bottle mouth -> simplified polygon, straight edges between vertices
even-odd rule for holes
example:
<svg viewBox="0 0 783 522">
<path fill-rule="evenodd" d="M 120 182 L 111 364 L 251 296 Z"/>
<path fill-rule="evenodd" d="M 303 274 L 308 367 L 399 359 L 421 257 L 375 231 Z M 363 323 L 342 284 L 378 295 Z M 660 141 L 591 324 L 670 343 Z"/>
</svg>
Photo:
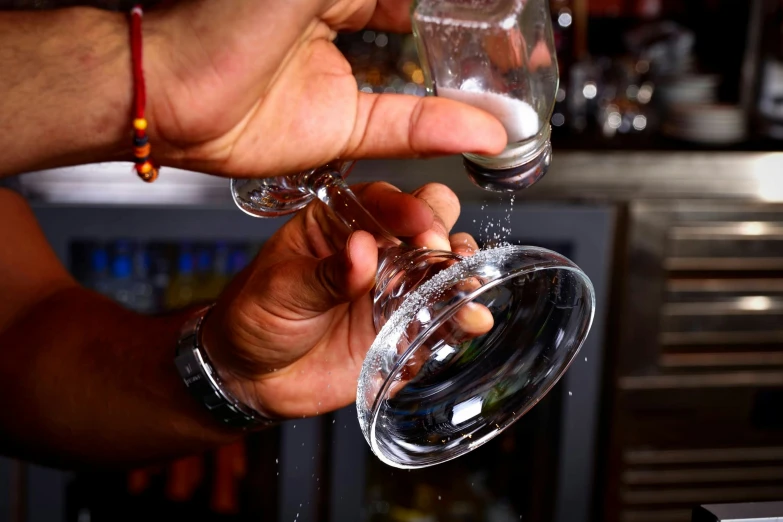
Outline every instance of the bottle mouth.
<svg viewBox="0 0 783 522">
<path fill-rule="evenodd" d="M 514 192 L 523 190 L 531 186 L 541 179 L 547 172 L 551 163 L 552 149 L 550 138 L 552 128 L 546 124 L 535 137 L 507 148 L 504 152 L 496 156 L 481 156 L 467 153 L 463 155 L 463 161 L 467 174 L 473 183 L 484 190 L 498 192 Z"/>
</svg>

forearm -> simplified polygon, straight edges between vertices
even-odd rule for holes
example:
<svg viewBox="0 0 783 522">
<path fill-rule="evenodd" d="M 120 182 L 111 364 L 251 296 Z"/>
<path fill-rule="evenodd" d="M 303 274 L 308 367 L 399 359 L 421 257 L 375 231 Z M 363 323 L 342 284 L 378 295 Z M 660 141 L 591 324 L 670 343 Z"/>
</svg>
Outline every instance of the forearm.
<svg viewBox="0 0 783 522">
<path fill-rule="evenodd" d="M 173 360 L 178 331 L 184 320 L 183 313 L 160 317 L 147 317 L 125 310 L 92 292 L 74 286 L 57 293 L 34 306 L 0 335 L 0 395 L 13 399 L 0 413 L 0 430 L 5 451 L 54 465 L 120 465 L 150 461 L 193 452 L 233 440 L 240 433 L 220 427 L 187 391 L 177 373 Z"/>
<path fill-rule="evenodd" d="M 0 142 L 7 144 L 0 165 L 0 176 L 44 168 L 118 159 L 129 153 L 132 88 L 127 22 L 122 14 L 88 8 L 73 8 L 51 11 L 0 12 L 0 66 L 3 72 L 0 76 Z"/>
</svg>

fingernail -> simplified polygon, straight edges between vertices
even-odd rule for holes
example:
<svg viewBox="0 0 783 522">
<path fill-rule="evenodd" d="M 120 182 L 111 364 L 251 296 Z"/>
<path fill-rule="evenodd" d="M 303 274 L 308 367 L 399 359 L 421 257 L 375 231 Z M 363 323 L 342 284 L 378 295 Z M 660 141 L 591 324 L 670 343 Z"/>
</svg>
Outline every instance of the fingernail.
<svg viewBox="0 0 783 522">
<path fill-rule="evenodd" d="M 431 249 L 436 250 L 451 251 L 451 245 L 448 239 L 436 232 L 431 230 L 425 233 L 425 239 L 424 243 Z"/>
<path fill-rule="evenodd" d="M 346 244 L 344 250 L 344 258 L 347 268 L 350 269 L 353 267 L 353 260 L 351 255 L 351 251 L 352 241 L 355 235 L 355 232 L 352 232 L 346 241 Z"/>
<path fill-rule="evenodd" d="M 458 250 L 465 253 L 469 255 L 471 255 L 475 254 L 476 250 L 469 240 L 466 239 L 458 246 Z"/>
</svg>

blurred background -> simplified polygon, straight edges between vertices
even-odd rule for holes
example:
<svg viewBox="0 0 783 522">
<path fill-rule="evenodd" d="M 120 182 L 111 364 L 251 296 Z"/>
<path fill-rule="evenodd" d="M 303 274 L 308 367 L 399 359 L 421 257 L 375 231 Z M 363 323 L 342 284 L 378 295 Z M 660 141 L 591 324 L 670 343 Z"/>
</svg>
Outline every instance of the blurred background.
<svg viewBox="0 0 783 522">
<path fill-rule="evenodd" d="M 458 157 L 416 161 L 365 161 L 351 175 L 354 181 L 388 180 L 407 190 L 432 180 L 447 183 L 460 195 L 464 210 L 456 229 L 471 232 L 483 243 L 490 223 L 510 228 L 511 242 L 546 246 L 575 260 L 595 283 L 599 308 L 590 338 L 563 380 L 530 412 L 496 439 L 461 459 L 420 471 L 395 470 L 377 461 L 361 436 L 353 407 L 317 418 L 291 421 L 235 445 L 154 468 L 122 473 L 65 473 L 3 458 L 0 464 L 0 520 L 89 522 L 130 520 L 452 522 L 685 522 L 699 503 L 783 500 L 783 156 L 783 92 L 783 3 L 779 0 L 550 0 L 562 80 L 552 121 L 554 156 L 550 174 L 511 203 L 470 185 Z M 59 256 L 83 283 L 142 313 L 157 313 L 215 297 L 236 272 L 246 265 L 283 220 L 253 220 L 238 211 L 230 200 L 227 181 L 166 168 L 151 187 L 137 181 L 128 164 L 103 164 L 25 174 L 18 179 Z M 423 78 L 411 37 L 365 31 L 339 37 L 337 43 L 352 63 L 360 90 L 424 95 Z"/>
</svg>

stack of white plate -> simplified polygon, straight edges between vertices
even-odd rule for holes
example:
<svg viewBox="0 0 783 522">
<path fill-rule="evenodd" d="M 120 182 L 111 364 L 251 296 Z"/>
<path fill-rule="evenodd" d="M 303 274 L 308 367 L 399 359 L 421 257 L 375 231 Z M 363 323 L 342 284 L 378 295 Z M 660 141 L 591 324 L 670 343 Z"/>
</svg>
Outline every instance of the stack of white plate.
<svg viewBox="0 0 783 522">
<path fill-rule="evenodd" d="M 669 107 L 667 118 L 662 129 L 665 134 L 671 137 L 697 143 L 716 145 L 734 144 L 744 140 L 747 132 L 745 112 L 738 106 L 721 104 L 676 104 Z"/>
<path fill-rule="evenodd" d="M 717 98 L 717 90 L 719 82 L 719 77 L 715 75 L 703 74 L 687 74 L 679 76 L 672 77 L 661 80 L 658 85 L 656 91 L 656 96 L 668 107 L 675 104 L 692 103 L 714 103 Z"/>
</svg>

